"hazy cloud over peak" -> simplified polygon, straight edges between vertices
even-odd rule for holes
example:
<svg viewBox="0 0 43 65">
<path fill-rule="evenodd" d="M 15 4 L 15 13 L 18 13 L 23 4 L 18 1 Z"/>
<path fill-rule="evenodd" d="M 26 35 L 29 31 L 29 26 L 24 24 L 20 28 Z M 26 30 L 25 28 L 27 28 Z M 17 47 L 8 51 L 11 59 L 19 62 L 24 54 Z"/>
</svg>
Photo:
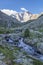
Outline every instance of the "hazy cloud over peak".
<svg viewBox="0 0 43 65">
<path fill-rule="evenodd" d="M 27 9 L 23 8 L 20 9 L 23 11 L 29 11 Z"/>
</svg>

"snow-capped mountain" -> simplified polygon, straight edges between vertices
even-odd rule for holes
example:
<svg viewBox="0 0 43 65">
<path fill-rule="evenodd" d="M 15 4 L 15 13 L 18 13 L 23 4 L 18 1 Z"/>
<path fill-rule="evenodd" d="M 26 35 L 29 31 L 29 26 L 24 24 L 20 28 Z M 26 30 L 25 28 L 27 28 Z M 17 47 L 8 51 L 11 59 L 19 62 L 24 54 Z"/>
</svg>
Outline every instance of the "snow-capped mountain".
<svg viewBox="0 0 43 65">
<path fill-rule="evenodd" d="M 36 19 L 39 17 L 39 14 L 32 14 L 28 11 L 19 12 L 12 10 L 4 9 L 0 11 L 2 11 L 2 12 L 10 16 L 12 16 L 12 17 L 17 19 L 18 21 L 25 22 L 29 20 Z"/>
</svg>

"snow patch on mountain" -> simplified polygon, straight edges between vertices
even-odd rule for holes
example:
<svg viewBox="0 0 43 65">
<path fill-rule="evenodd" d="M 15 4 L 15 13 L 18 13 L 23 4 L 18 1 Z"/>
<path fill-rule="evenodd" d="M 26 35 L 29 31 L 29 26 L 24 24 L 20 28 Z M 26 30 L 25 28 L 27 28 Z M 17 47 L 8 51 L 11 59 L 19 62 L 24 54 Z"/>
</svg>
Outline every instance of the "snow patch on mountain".
<svg viewBox="0 0 43 65">
<path fill-rule="evenodd" d="M 22 22 L 25 22 L 29 20 L 36 19 L 38 18 L 40 14 L 34 14 L 30 13 L 27 9 L 23 8 L 21 8 L 21 12 L 18 12 L 14 10 L 4 9 L 1 10 L 2 12 L 8 15 L 14 17 L 12 18 L 16 18 L 18 21 Z"/>
<path fill-rule="evenodd" d="M 6 9 L 2 9 L 1 11 L 8 15 L 16 14 L 17 12 L 13 10 Z"/>
</svg>

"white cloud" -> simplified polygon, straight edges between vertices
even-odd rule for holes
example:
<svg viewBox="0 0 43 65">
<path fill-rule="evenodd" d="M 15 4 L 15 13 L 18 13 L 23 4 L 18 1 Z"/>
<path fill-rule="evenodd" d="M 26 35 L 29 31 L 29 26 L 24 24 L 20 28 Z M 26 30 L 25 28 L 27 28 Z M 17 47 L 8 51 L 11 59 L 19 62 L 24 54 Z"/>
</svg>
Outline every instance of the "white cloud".
<svg viewBox="0 0 43 65">
<path fill-rule="evenodd" d="M 21 8 L 21 10 L 25 11 L 29 11 L 27 9 L 23 8 Z"/>
</svg>

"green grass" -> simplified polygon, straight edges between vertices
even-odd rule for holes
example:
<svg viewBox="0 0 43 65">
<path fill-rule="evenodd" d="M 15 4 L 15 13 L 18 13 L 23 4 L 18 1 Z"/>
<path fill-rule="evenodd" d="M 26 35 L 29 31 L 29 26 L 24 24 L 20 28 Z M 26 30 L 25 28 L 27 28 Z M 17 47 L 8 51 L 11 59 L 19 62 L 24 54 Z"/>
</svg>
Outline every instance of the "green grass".
<svg viewBox="0 0 43 65">
<path fill-rule="evenodd" d="M 33 60 L 33 65 L 43 65 L 43 62 L 40 61 L 33 58 L 28 55 L 25 57 L 30 58 Z"/>
<path fill-rule="evenodd" d="M 39 32 L 43 32 L 43 29 L 39 29 Z"/>
<path fill-rule="evenodd" d="M 14 50 L 13 51 L 8 49 L 9 48 L 5 48 L 1 46 L 0 47 L 0 52 L 1 52 L 7 57 L 4 59 L 7 63 L 7 59 L 10 59 L 11 61 L 15 58 L 17 58 L 13 56 L 13 52 L 17 53 L 18 55 L 17 50 L 21 51 L 20 50 L 20 48 L 14 47 Z M 26 59 L 27 57 L 29 59 L 30 57 L 33 61 L 33 65 L 43 65 L 43 62 L 42 62 L 31 57 L 24 52 L 23 51 L 23 55 L 26 55 Z M 23 64 L 18 64 L 15 62 L 13 62 L 13 65 L 21 65 Z"/>
<path fill-rule="evenodd" d="M 10 51 L 8 48 L 0 47 L 0 52 L 2 52 L 6 57 L 7 58 L 11 59 L 12 61 L 13 57 L 13 54 L 12 56 L 13 51 Z"/>
<path fill-rule="evenodd" d="M 15 32 L 14 31 L 9 29 L 0 29 L 0 34 L 11 33 Z"/>
</svg>

